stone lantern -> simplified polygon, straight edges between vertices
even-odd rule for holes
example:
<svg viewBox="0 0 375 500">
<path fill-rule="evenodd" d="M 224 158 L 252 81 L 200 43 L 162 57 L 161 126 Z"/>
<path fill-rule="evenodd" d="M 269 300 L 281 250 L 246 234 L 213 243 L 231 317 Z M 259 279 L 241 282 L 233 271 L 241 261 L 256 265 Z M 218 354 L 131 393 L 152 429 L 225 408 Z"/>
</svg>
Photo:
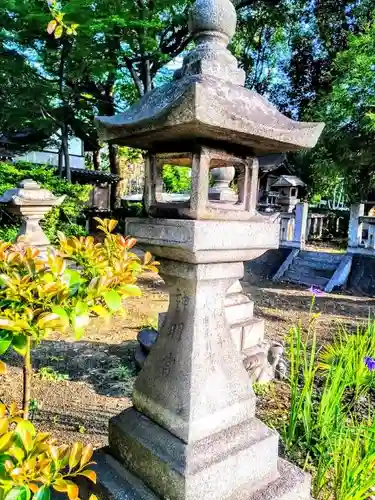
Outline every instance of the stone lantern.
<svg viewBox="0 0 375 500">
<path fill-rule="evenodd" d="M 66 196 L 55 197 L 52 192 L 41 187 L 38 183 L 31 179 L 26 179 L 19 183 L 17 188 L 7 190 L 0 198 L 0 204 L 3 204 L 8 212 L 22 218 L 22 223 L 17 240 L 27 246 L 37 247 L 43 253 L 50 244 L 48 239 L 39 224 L 40 221 L 53 207 L 61 205 Z"/>
<path fill-rule="evenodd" d="M 196 47 L 185 56 L 182 69 L 177 71 L 173 81 L 146 94 L 140 101 L 123 113 L 113 117 L 98 117 L 101 139 L 117 144 L 140 148 L 147 152 L 145 198 L 149 219 L 128 219 L 127 232 L 137 238 L 138 243 L 161 260 L 161 273 L 170 289 L 170 304 L 157 341 L 150 353 L 136 381 L 133 393 L 133 406 L 112 419 L 109 426 L 109 448 L 97 454 L 101 490 L 106 498 L 131 498 L 135 500 L 258 500 L 263 499 L 310 500 L 309 478 L 294 466 L 278 458 L 278 435 L 255 417 L 255 397 L 238 349 L 233 340 L 225 310 L 228 290 L 232 290 L 244 272 L 243 262 L 257 257 L 269 249 L 278 248 L 279 224 L 256 212 L 258 176 L 258 155 L 314 147 L 324 124 L 295 122 L 282 115 L 264 98 L 244 88 L 245 76 L 227 46 L 236 28 L 236 12 L 230 0 L 197 0 L 191 11 L 189 25 Z M 189 201 L 169 202 L 163 194 L 162 173 L 164 165 L 189 166 L 192 173 L 192 185 Z M 209 196 L 210 169 L 229 169 L 236 170 L 238 196 L 234 199 Z"/>
</svg>

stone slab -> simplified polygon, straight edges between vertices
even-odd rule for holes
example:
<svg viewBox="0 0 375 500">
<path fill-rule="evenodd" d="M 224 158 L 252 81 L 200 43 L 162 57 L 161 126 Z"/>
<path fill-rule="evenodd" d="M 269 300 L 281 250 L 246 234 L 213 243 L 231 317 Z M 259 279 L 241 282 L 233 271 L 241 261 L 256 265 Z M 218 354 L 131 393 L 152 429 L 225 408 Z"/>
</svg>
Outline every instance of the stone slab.
<svg viewBox="0 0 375 500">
<path fill-rule="evenodd" d="M 242 424 L 230 427 L 222 432 L 190 444 L 185 443 L 135 410 L 130 408 L 110 421 L 110 441 L 111 453 L 132 472 L 141 477 L 149 487 L 163 498 L 169 498 L 175 500 L 225 500 L 234 491 L 251 482 L 254 487 L 270 477 L 277 478 L 277 463 L 278 435 L 255 418 L 250 419 Z"/>
<path fill-rule="evenodd" d="M 242 291 L 241 293 L 228 294 L 225 299 L 225 312 L 228 323 L 232 325 L 241 321 L 251 320 L 253 317 L 254 306 L 254 302 L 249 299 Z"/>
<path fill-rule="evenodd" d="M 256 345 L 261 344 L 264 340 L 265 324 L 265 320 L 257 318 L 253 318 L 252 320 L 244 324 L 243 329 L 242 346 L 242 350 L 250 348 Z"/>
<path fill-rule="evenodd" d="M 230 331 L 232 339 L 234 343 L 235 347 L 238 352 L 241 352 L 243 340 L 242 341 L 243 335 L 243 328 L 240 324 L 240 326 L 237 326 L 231 327 Z"/>
<path fill-rule="evenodd" d="M 128 218 L 126 222 L 126 233 L 136 238 L 139 246 L 146 249 L 150 249 L 155 256 L 168 259 L 173 255 L 173 260 L 194 263 L 235 262 L 243 262 L 257 258 L 267 250 L 277 248 L 279 244 L 279 224 L 273 222 L 272 218 L 265 216 L 257 216 L 248 221 L 183 220 L 177 219 L 150 219 Z"/>
<path fill-rule="evenodd" d="M 102 449 L 95 453 L 94 458 L 97 463 L 95 468 L 98 473 L 98 483 L 96 486 L 90 485 L 80 489 L 81 499 L 88 500 L 91 492 L 95 492 L 100 500 L 163 500 L 149 489 L 145 485 L 137 476 L 131 473 L 116 460 L 106 452 L 108 450 Z M 271 480 L 261 488 L 255 491 L 250 488 L 247 490 L 245 486 L 225 500 L 311 500 L 310 491 L 310 476 L 302 472 L 291 464 L 279 458 L 278 465 L 279 477 L 275 480 Z M 198 496 L 193 500 L 201 500 Z"/>
<path fill-rule="evenodd" d="M 94 492 L 97 496 L 99 500 L 160 500 L 139 478 L 132 474 L 110 455 L 104 448 L 95 452 L 94 457 L 96 464 L 93 468 L 98 472 L 98 483 L 94 487 L 90 482 L 90 486 L 86 483 L 80 489 L 80 497 L 84 500 L 89 500 L 90 494 Z"/>
</svg>

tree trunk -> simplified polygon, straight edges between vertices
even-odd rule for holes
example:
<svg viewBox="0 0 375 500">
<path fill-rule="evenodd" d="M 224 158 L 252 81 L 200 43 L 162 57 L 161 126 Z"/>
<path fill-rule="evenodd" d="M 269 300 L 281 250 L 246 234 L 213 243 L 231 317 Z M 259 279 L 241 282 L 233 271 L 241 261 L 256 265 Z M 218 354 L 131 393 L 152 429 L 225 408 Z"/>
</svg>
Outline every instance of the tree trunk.
<svg viewBox="0 0 375 500">
<path fill-rule="evenodd" d="M 93 151 L 93 162 L 94 170 L 96 171 L 100 170 L 100 150 L 95 150 L 97 151 Z"/>
<path fill-rule="evenodd" d="M 68 127 L 65 123 L 63 124 L 62 125 L 62 148 L 64 157 L 65 171 L 65 176 L 68 182 L 71 182 L 71 174 L 70 161 L 69 148 L 69 144 L 68 139 L 69 141 L 68 131 Z"/>
<path fill-rule="evenodd" d="M 109 157 L 110 169 L 111 173 L 120 176 L 120 170 L 118 152 L 118 146 L 111 144 L 108 145 L 109 153 Z M 111 185 L 111 189 L 110 206 L 112 211 L 119 207 L 121 203 L 120 199 L 118 199 L 117 192 L 117 188 L 118 182 Z"/>
<path fill-rule="evenodd" d="M 64 177 L 63 176 L 64 160 L 63 150 L 61 144 L 59 149 L 58 156 L 58 173 L 60 178 Z"/>
<path fill-rule="evenodd" d="M 31 337 L 27 336 L 27 343 L 26 352 L 24 357 L 23 376 L 23 418 L 28 421 L 29 415 L 29 411 L 31 391 L 32 372 L 31 351 Z"/>
</svg>

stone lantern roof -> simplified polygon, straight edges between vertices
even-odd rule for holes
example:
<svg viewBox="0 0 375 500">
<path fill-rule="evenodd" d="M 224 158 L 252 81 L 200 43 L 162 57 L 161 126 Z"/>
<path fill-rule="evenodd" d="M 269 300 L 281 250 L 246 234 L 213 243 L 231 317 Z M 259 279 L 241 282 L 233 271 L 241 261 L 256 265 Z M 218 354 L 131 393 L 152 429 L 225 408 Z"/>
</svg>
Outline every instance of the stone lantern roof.
<svg viewBox="0 0 375 500">
<path fill-rule="evenodd" d="M 234 35 L 236 24 L 236 12 L 231 0 L 197 0 L 190 13 L 189 28 L 197 46 L 185 56 L 182 68 L 175 73 L 173 81 L 149 92 L 138 102 L 122 113 L 115 116 L 97 118 L 101 139 L 110 142 L 150 150 L 163 150 L 167 144 L 215 141 L 222 144 L 242 146 L 256 155 L 298 150 L 302 148 L 310 148 L 315 145 L 324 127 L 322 123 L 299 122 L 291 120 L 282 114 L 266 99 L 255 92 L 244 88 L 245 78 L 244 71 L 238 67 L 237 60 L 227 49 L 230 38 Z"/>
</svg>

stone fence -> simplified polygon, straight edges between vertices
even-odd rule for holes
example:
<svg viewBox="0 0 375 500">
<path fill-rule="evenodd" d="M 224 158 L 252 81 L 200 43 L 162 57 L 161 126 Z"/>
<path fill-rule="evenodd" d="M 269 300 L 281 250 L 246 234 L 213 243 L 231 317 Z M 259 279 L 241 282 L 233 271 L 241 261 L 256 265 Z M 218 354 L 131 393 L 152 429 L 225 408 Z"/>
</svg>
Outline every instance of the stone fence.
<svg viewBox="0 0 375 500">
<path fill-rule="evenodd" d="M 349 226 L 348 253 L 375 256 L 375 216 L 365 215 L 365 205 L 362 203 L 358 204 L 351 205 L 350 219 Z"/>
<path fill-rule="evenodd" d="M 308 203 L 300 203 L 296 205 L 295 213 L 280 213 L 280 247 L 303 249 L 306 242 L 308 231 Z"/>
<path fill-rule="evenodd" d="M 347 231 L 347 218 L 336 213 L 315 213 L 309 210 L 309 203 L 298 203 L 293 213 L 286 213 L 282 212 L 279 214 L 280 222 L 280 247 L 303 249 L 308 241 L 321 240 L 325 235 L 329 234 L 334 238 L 339 238 L 346 235 Z"/>
</svg>

